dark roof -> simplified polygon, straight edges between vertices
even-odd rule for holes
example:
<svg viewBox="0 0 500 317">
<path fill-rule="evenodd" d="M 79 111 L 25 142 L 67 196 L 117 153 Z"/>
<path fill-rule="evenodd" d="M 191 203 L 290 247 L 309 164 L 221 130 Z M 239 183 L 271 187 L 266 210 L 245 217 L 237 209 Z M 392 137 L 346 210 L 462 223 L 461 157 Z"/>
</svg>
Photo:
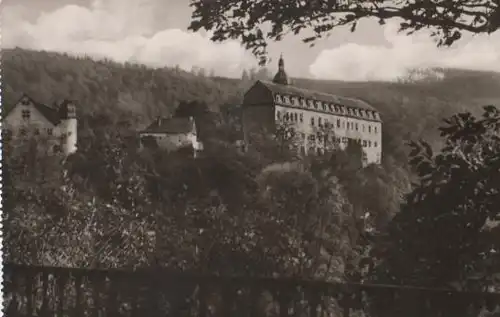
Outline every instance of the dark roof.
<svg viewBox="0 0 500 317">
<path fill-rule="evenodd" d="M 30 97 L 26 94 L 23 94 L 21 98 L 11 107 L 8 109 L 4 115 L 4 118 L 20 103 L 22 99 L 26 98 L 33 104 L 34 108 L 38 110 L 48 121 L 57 126 L 60 122 L 59 108 L 51 107 L 35 101 Z"/>
<path fill-rule="evenodd" d="M 285 95 L 291 95 L 315 100 L 320 101 L 339 104 L 344 106 L 356 108 L 373 111 L 378 111 L 367 103 L 361 100 L 353 98 L 335 95 L 311 90 L 297 87 L 289 85 L 283 85 L 277 84 L 272 82 L 259 80 L 259 82 L 267 88 L 274 93 L 277 93 Z"/>
<path fill-rule="evenodd" d="M 183 134 L 191 132 L 193 130 L 194 122 L 191 118 L 184 117 L 180 117 L 166 118 L 158 117 L 145 129 L 140 133 L 153 133 L 176 134 Z"/>
</svg>

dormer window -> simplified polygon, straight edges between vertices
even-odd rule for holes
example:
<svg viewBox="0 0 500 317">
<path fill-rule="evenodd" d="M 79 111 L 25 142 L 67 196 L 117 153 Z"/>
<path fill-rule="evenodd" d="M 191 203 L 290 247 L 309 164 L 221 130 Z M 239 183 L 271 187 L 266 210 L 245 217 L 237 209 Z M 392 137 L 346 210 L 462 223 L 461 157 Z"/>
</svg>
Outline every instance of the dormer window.
<svg viewBox="0 0 500 317">
<path fill-rule="evenodd" d="M 320 101 L 316 101 L 315 103 L 315 107 L 317 110 L 320 105 L 322 103 Z"/>
<path fill-rule="evenodd" d="M 333 109 L 333 105 L 331 104 L 329 104 L 328 107 L 329 111 L 331 112 L 335 111 Z"/>
<path fill-rule="evenodd" d="M 300 100 L 301 106 L 306 107 L 307 107 L 307 104 L 305 99 L 304 98 L 300 98 Z"/>
<path fill-rule="evenodd" d="M 21 104 L 27 106 L 30 104 L 29 100 L 28 98 L 24 98 L 21 100 Z"/>
<path fill-rule="evenodd" d="M 275 99 L 276 97 L 276 102 L 281 103 L 282 102 L 281 97 L 280 95 L 276 95 Z"/>
<path fill-rule="evenodd" d="M 288 96 L 284 96 L 283 99 L 284 103 L 285 103 L 289 104 L 290 102 L 290 100 Z"/>
<path fill-rule="evenodd" d="M 327 105 L 324 103 L 322 103 L 322 107 L 323 111 L 326 111 Z"/>
</svg>

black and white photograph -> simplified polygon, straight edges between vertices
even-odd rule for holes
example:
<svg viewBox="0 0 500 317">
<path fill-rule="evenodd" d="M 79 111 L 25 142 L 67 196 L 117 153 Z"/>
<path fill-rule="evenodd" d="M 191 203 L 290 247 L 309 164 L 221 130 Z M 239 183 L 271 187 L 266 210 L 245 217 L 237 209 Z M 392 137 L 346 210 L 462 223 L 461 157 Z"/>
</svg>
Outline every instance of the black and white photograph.
<svg viewBox="0 0 500 317">
<path fill-rule="evenodd" d="M 500 0 L 2 0 L 1 5 L 1 187 L 2 316 L 13 317 L 491 317 L 500 317 Z"/>
</svg>

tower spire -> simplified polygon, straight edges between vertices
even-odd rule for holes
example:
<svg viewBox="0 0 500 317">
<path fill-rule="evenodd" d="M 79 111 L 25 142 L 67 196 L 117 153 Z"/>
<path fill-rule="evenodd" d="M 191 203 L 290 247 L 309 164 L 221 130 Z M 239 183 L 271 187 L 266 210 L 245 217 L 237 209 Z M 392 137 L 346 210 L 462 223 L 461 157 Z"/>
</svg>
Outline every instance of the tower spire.
<svg viewBox="0 0 500 317">
<path fill-rule="evenodd" d="M 285 71 L 285 69 L 283 55 L 281 52 L 278 64 L 278 71 L 274 77 L 273 82 L 277 84 L 286 85 L 288 85 L 288 77 Z"/>
</svg>

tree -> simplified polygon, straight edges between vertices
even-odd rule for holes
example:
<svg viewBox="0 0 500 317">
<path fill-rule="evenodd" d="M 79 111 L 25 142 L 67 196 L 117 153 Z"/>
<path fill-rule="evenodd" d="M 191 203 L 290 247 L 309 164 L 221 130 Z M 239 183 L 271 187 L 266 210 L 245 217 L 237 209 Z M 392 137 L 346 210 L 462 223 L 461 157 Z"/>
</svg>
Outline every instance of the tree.
<svg viewBox="0 0 500 317">
<path fill-rule="evenodd" d="M 400 22 L 400 30 L 410 33 L 426 28 L 430 28 L 439 45 L 450 45 L 459 39 L 463 32 L 482 33 L 492 33 L 500 28 L 500 2 L 496 0 L 479 1 L 475 0 L 432 0 L 417 1 L 405 0 L 396 2 L 380 0 L 348 0 L 304 1 L 300 0 L 280 1 L 252 0 L 229 0 L 225 1 L 209 0 L 192 0 L 191 5 L 194 9 L 189 29 L 196 31 L 202 28 L 213 32 L 212 41 L 220 41 L 231 39 L 238 39 L 257 56 L 262 58 L 260 63 L 264 64 L 267 45 L 267 40 L 281 40 L 284 35 L 291 32 L 298 34 L 307 29 L 314 32 L 312 36 L 303 39 L 304 42 L 312 42 L 326 35 L 333 29 L 340 26 L 350 25 L 353 32 L 359 20 L 365 18 L 377 18 L 382 25 L 386 20 L 397 18 Z M 264 31 L 264 25 L 270 23 L 270 31 Z"/>
<path fill-rule="evenodd" d="M 414 189 L 406 198 L 406 202 L 390 224 L 386 237 L 377 244 L 372 255 L 376 261 L 372 277 L 373 281 L 380 283 L 411 285 L 433 288 L 447 288 L 453 290 L 483 291 L 499 285 L 500 281 L 494 279 L 499 274 L 500 228 L 500 156 L 500 111 L 492 106 L 486 106 L 482 118 L 476 118 L 469 113 L 460 113 L 445 120 L 446 125 L 440 129 L 446 143 L 439 153 L 434 154 L 428 143 L 412 143 L 411 163 L 420 179 Z M 440 314 L 455 315 L 466 312 L 470 301 L 449 303 L 439 298 L 433 300 L 427 305 L 419 299 L 400 298 L 396 303 L 389 304 L 393 299 L 375 297 L 374 304 L 382 316 L 395 316 L 400 314 L 396 310 L 406 303 L 413 307 L 404 306 L 405 311 L 412 311 L 415 306 L 422 310 L 414 312 L 418 315 L 435 316 Z M 394 310 L 386 309 L 394 306 Z"/>
</svg>

